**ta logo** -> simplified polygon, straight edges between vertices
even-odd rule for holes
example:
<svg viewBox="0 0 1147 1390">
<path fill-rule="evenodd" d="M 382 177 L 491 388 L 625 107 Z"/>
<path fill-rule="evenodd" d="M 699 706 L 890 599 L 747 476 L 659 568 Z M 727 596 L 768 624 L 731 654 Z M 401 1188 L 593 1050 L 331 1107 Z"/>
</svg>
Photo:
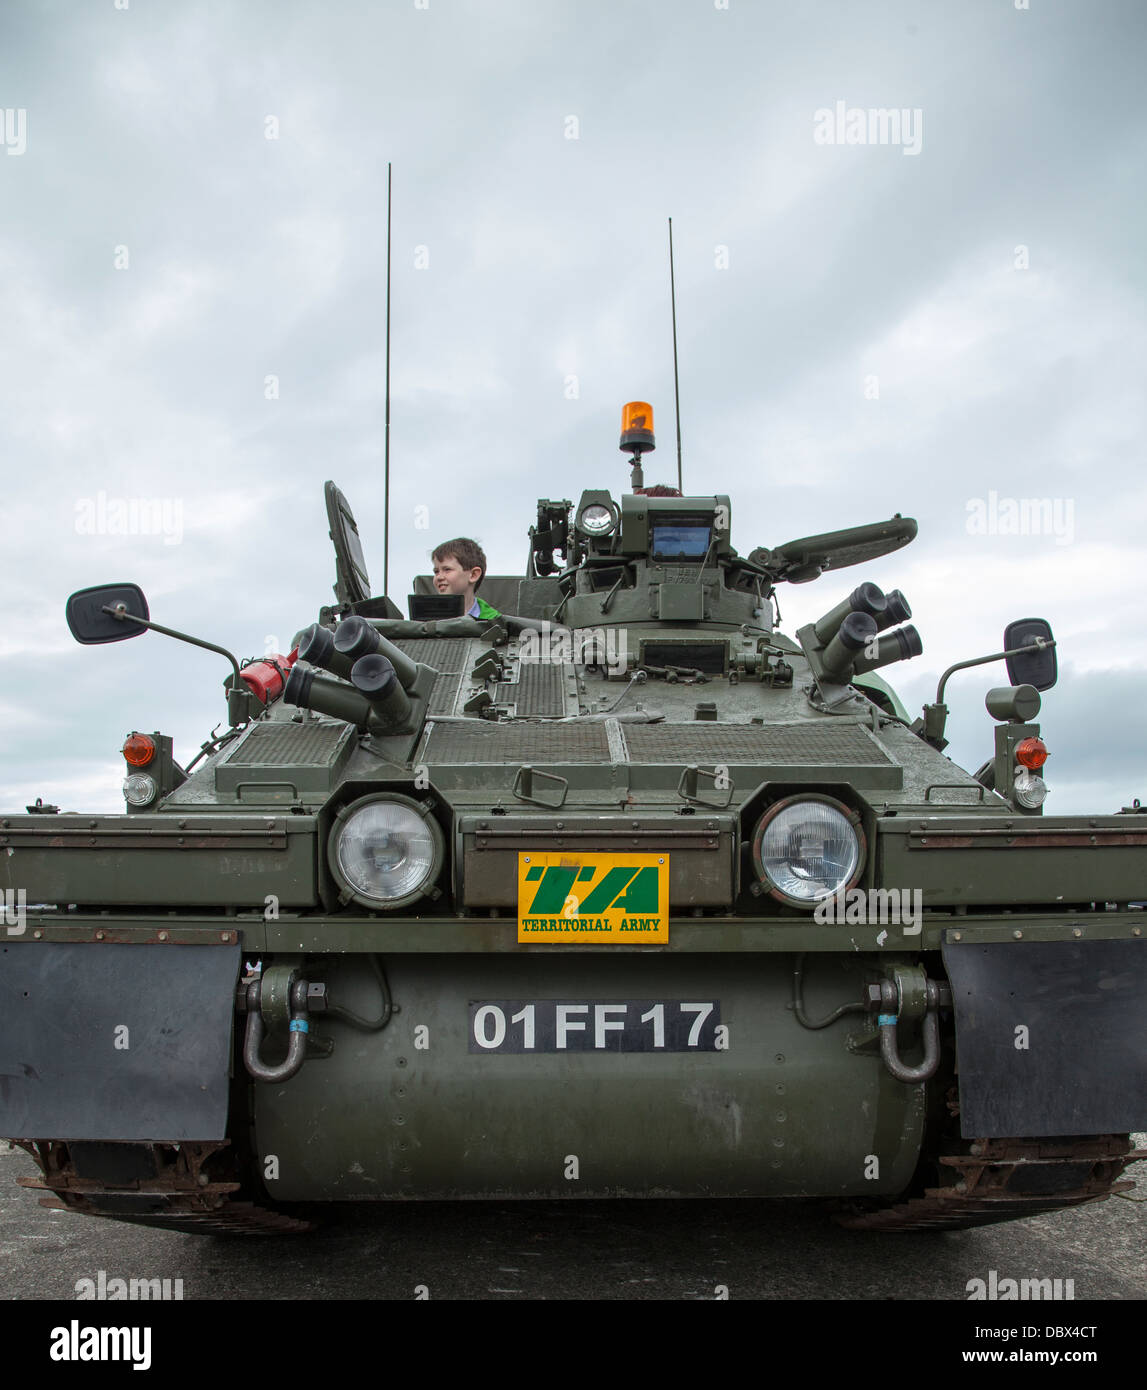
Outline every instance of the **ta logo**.
<svg viewBox="0 0 1147 1390">
<path fill-rule="evenodd" d="M 526 884 L 538 883 L 531 900 L 523 908 L 523 916 L 597 916 L 612 910 L 629 914 L 654 914 L 658 912 L 659 878 L 657 866 L 619 865 L 608 867 L 585 864 L 529 868 L 525 876 Z"/>
</svg>

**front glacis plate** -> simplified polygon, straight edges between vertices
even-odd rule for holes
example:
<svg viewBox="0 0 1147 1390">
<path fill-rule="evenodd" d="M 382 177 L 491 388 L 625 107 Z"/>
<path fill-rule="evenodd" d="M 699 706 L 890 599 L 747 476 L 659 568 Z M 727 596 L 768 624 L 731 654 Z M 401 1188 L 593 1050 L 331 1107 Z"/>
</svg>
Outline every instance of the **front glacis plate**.
<svg viewBox="0 0 1147 1390">
<path fill-rule="evenodd" d="M 545 851 L 518 854 L 518 942 L 561 942 L 567 944 L 662 944 L 668 941 L 668 893 L 669 855 Z"/>
</svg>

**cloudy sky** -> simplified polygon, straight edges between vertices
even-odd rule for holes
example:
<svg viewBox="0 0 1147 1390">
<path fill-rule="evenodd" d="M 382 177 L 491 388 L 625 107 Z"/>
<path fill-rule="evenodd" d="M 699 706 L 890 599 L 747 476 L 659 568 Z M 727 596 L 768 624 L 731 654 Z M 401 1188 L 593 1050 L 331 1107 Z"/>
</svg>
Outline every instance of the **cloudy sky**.
<svg viewBox="0 0 1147 1390">
<path fill-rule="evenodd" d="M 145 588 L 155 620 L 252 656 L 285 644 L 332 596 L 322 483 L 335 478 L 358 516 L 376 593 L 382 590 L 386 166 L 394 168 L 390 590 L 401 602 L 436 541 L 464 532 L 485 544 L 492 573 L 521 573 L 536 499 L 628 485 L 616 437 L 625 400 L 653 402 L 659 443 L 646 479 L 675 477 L 666 216 L 675 228 L 685 490 L 733 495 L 733 542 L 740 551 L 903 513 L 919 519 L 919 538 L 899 556 L 780 592 L 786 631 L 820 615 L 862 578 L 905 591 L 925 654 L 888 674 L 917 709 L 949 663 L 998 649 L 1008 619 L 1046 615 L 1059 639 L 1061 684 L 1043 697 L 1050 812 L 1112 811 L 1147 792 L 1144 583 L 1147 314 L 1144 306 L 1147 6 L 1134 0 L 454 0 L 232 0 L 5 0 L 0 10 L 0 464 L 4 480 L 0 592 L 0 809 L 18 810 L 39 795 L 70 810 L 122 810 L 120 742 L 132 728 L 169 732 L 184 763 L 223 716 L 223 659 L 154 634 L 101 649 L 76 646 L 62 619 L 70 591 L 125 578 Z M 951 755 L 975 768 L 992 749 L 983 691 L 1005 679 L 1002 665 L 952 679 Z M 1015 505 L 1040 499 L 1029 535 L 1007 533 Z M 125 535 L 118 518 L 142 499 L 153 524 Z M 869 110 L 903 113 L 881 135 Z"/>
</svg>

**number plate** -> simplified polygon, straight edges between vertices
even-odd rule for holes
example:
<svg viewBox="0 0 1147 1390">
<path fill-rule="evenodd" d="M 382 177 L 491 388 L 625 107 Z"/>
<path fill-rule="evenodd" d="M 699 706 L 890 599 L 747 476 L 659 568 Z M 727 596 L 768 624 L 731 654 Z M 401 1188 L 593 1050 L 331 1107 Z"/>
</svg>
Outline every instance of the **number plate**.
<svg viewBox="0 0 1147 1390">
<path fill-rule="evenodd" d="M 517 1000 L 469 1001 L 469 1053 L 589 1052 L 678 1052 L 727 1050 L 728 1030 L 720 1024 L 720 1001 L 644 1000 Z"/>
<path fill-rule="evenodd" d="M 560 942 L 564 944 L 647 944 L 668 942 L 668 893 L 669 855 L 562 851 L 520 853 L 518 857 L 518 942 Z"/>
</svg>

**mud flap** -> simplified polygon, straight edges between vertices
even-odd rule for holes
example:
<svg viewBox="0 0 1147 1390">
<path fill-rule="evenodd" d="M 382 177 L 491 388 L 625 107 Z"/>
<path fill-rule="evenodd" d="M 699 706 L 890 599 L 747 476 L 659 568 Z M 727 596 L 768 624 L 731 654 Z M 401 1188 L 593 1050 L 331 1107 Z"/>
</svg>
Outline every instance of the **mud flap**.
<svg viewBox="0 0 1147 1390">
<path fill-rule="evenodd" d="M 955 1004 L 961 1131 L 965 1138 L 1070 1136 L 1147 1130 L 1147 941 L 1115 941 L 954 944 L 948 940 L 942 950 Z"/>
<path fill-rule="evenodd" d="M 12 945 L 0 952 L 0 1136 L 5 1138 L 126 1141 L 220 1140 L 225 1138 L 235 990 L 242 949 L 237 945 L 213 946 L 44 943 Z"/>
</svg>

